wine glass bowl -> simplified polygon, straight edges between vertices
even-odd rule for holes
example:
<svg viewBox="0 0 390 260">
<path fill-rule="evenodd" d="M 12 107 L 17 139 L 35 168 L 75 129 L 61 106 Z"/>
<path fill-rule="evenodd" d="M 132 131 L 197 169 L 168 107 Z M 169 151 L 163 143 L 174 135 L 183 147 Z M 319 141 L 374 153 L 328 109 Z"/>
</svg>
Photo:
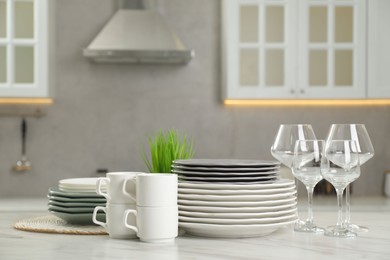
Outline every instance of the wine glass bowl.
<svg viewBox="0 0 390 260">
<path fill-rule="evenodd" d="M 360 164 L 361 166 L 366 162 L 373 157 L 375 152 L 371 141 L 365 126 L 364 124 L 332 124 L 332 125 L 328 134 L 327 141 L 332 140 L 354 140 L 356 144 L 356 148 L 359 154 Z"/>
<path fill-rule="evenodd" d="M 340 167 L 348 170 L 349 169 L 356 167 L 356 166 L 359 162 L 359 157 L 360 159 L 359 153 L 355 145 L 355 141 L 351 142 L 349 142 L 346 140 L 333 140 L 328 142 L 327 151 L 327 157 L 331 163 L 332 163 Z"/>
<path fill-rule="evenodd" d="M 273 144 L 271 148 L 271 153 L 275 159 L 276 159 L 287 167 L 291 168 L 295 144 L 297 140 L 315 140 L 316 138 L 312 126 L 308 124 L 282 124 L 279 128 Z"/>
</svg>

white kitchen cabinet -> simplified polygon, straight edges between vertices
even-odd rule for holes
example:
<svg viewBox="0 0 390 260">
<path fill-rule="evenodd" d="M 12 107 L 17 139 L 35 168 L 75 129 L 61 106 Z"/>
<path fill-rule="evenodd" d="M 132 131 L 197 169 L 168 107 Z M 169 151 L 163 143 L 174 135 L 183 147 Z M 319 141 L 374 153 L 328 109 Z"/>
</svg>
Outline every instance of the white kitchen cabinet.
<svg viewBox="0 0 390 260">
<path fill-rule="evenodd" d="M 49 90 L 52 75 L 50 69 L 52 65 L 50 61 L 50 56 L 51 46 L 49 46 L 50 34 L 52 23 L 49 19 L 50 5 L 54 0 L 0 0 L 0 97 L 21 98 L 27 98 L 50 97 L 51 93 Z"/>
<path fill-rule="evenodd" d="M 367 97 L 366 82 L 366 0 L 298 0 L 294 1 L 282 0 L 224 0 L 223 5 L 223 79 L 225 99 L 359 99 Z"/>
<path fill-rule="evenodd" d="M 390 31 L 389 27 L 390 23 L 390 0 L 370 0 L 368 3 L 368 57 L 368 98 L 390 98 Z"/>
</svg>

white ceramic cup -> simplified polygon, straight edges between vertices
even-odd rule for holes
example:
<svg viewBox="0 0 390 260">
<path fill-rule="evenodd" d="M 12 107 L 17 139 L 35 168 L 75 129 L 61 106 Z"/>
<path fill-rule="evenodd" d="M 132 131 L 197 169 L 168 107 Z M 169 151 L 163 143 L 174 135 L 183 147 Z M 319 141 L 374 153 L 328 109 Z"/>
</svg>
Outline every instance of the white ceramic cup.
<svg viewBox="0 0 390 260">
<path fill-rule="evenodd" d="M 110 172 L 104 177 L 98 178 L 96 185 L 96 193 L 103 196 L 111 203 L 119 204 L 122 203 L 126 204 L 131 203 L 135 203 L 136 189 L 134 182 L 127 182 L 127 180 L 131 180 L 136 178 L 135 177 L 141 173 L 137 172 Z M 105 192 L 101 189 L 104 183 L 108 184 L 107 185 L 107 192 Z"/>
<path fill-rule="evenodd" d="M 116 239 L 125 239 L 136 238 L 136 231 L 126 228 L 123 222 L 123 216 L 127 210 L 135 210 L 135 204 L 113 204 L 107 203 L 106 207 L 99 206 L 95 207 L 92 218 L 94 223 L 101 226 L 105 228 L 110 237 Z M 100 210 L 106 213 L 106 222 L 102 222 L 97 219 L 97 214 Z M 126 219 L 126 225 L 136 225 L 136 218 L 137 217 L 133 216 Z"/>
<path fill-rule="evenodd" d="M 146 207 L 162 207 L 177 206 L 178 186 L 178 178 L 176 174 L 149 173 L 143 173 L 136 176 L 136 198 L 137 198 L 136 202 L 137 206 Z"/>
<path fill-rule="evenodd" d="M 136 233 L 140 240 L 144 242 L 153 243 L 164 243 L 173 242 L 178 235 L 178 206 L 160 207 L 145 207 L 137 206 L 136 210 L 131 209 L 125 211 L 123 219 L 123 224 L 130 230 Z M 131 223 L 128 219 L 132 216 L 136 216 L 136 225 L 128 224 Z"/>
</svg>

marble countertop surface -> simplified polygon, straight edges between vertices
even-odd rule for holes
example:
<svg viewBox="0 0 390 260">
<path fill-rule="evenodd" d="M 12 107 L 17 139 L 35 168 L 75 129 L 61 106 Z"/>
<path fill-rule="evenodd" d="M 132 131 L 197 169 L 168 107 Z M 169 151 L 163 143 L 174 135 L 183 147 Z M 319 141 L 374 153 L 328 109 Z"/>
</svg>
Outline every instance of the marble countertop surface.
<svg viewBox="0 0 390 260">
<path fill-rule="evenodd" d="M 324 235 L 318 235 L 295 232 L 290 228 L 285 228 L 264 237 L 239 239 L 219 239 L 196 237 L 183 234 L 177 238 L 173 244 L 150 244 L 141 242 L 137 240 L 118 240 L 110 239 L 106 236 L 92 236 L 49 234 L 19 231 L 11 227 L 18 220 L 47 214 L 45 199 L 0 199 L 0 260 L 13 259 L 110 259 L 168 259 L 172 260 L 179 259 L 314 259 L 390 259 L 390 199 L 382 197 L 356 198 L 352 197 L 352 222 L 369 227 L 369 232 L 359 234 L 357 238 L 349 239 L 325 237 Z M 336 198 L 315 198 L 315 222 L 320 226 L 324 227 L 335 224 L 336 218 Z M 306 216 L 305 200 L 299 199 L 299 213 L 302 219 Z"/>
</svg>

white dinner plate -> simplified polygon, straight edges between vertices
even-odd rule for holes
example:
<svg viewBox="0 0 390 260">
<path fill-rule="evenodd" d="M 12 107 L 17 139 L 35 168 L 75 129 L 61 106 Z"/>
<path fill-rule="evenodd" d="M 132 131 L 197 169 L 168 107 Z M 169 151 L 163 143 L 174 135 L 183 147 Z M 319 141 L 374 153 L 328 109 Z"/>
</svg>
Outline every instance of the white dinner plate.
<svg viewBox="0 0 390 260">
<path fill-rule="evenodd" d="M 57 187 L 51 187 L 53 188 L 49 188 L 49 195 L 52 196 L 58 196 L 70 198 L 104 198 L 103 196 L 99 195 L 95 192 L 83 192 L 67 191 L 63 191 L 61 190 Z"/>
<path fill-rule="evenodd" d="M 189 182 L 179 181 L 178 186 L 180 188 L 187 188 L 206 189 L 210 190 L 214 189 L 235 190 L 253 190 L 270 189 L 291 186 L 295 185 L 295 182 L 293 180 L 285 179 L 280 179 L 278 180 L 273 182 L 265 183 L 259 183 L 255 184 L 251 183 L 243 184 L 229 184 L 215 183 Z"/>
<path fill-rule="evenodd" d="M 259 172 L 276 171 L 280 169 L 279 165 L 275 166 L 257 167 L 244 168 L 236 167 L 227 167 L 223 168 L 215 167 L 195 167 L 179 165 L 173 164 L 172 166 L 173 170 L 177 171 L 190 172 L 206 173 L 210 172 L 225 173 L 223 174 L 230 173 L 244 173 Z"/>
<path fill-rule="evenodd" d="M 178 204 L 181 205 L 208 206 L 212 206 L 231 207 L 251 207 L 270 206 L 274 206 L 287 204 L 291 202 L 296 201 L 296 196 L 292 196 L 294 197 L 276 200 L 254 201 L 208 201 L 190 200 L 186 200 L 178 199 Z"/>
<path fill-rule="evenodd" d="M 196 212 L 179 210 L 179 216 L 183 216 L 197 218 L 212 218 L 233 219 L 247 219 L 260 218 L 273 217 L 277 217 L 289 214 L 295 214 L 297 213 L 297 209 L 298 208 L 294 207 L 293 208 L 283 209 L 285 210 L 269 211 L 262 212 L 244 213 L 218 213 Z"/>
<path fill-rule="evenodd" d="M 268 205 L 262 206 L 240 207 L 234 207 L 212 206 L 208 206 L 186 205 L 178 205 L 179 211 L 183 211 L 203 213 L 255 213 L 270 212 L 274 212 L 282 210 L 286 210 L 294 208 L 295 210 L 297 203 L 297 201 L 292 201 L 290 202 L 285 204 L 273 206 Z"/>
<path fill-rule="evenodd" d="M 194 167 L 217 167 L 221 168 L 226 167 L 242 167 L 240 168 L 249 167 L 256 167 L 254 168 L 263 167 L 269 167 L 276 166 L 280 165 L 280 162 L 276 161 L 262 160 L 251 160 L 229 159 L 187 159 L 185 160 L 177 160 L 173 161 L 174 166 L 175 165 L 180 165 Z"/>
<path fill-rule="evenodd" d="M 296 223 L 297 219 L 287 221 L 278 223 L 268 224 L 259 224 L 237 225 L 227 225 L 215 224 L 193 223 L 179 222 L 179 227 L 185 231 L 189 234 L 197 236 L 219 238 L 240 238 L 255 237 L 264 236 L 270 234 L 275 231 L 283 227 L 293 226 L 291 224 Z"/>
<path fill-rule="evenodd" d="M 279 174 L 279 171 L 277 170 L 260 172 L 256 171 L 257 172 L 205 172 L 191 171 L 176 170 L 174 169 L 170 171 L 179 175 L 187 176 L 214 177 L 229 177 L 231 178 L 244 177 L 263 176 L 275 175 Z"/>
<path fill-rule="evenodd" d="M 104 206 L 106 205 L 106 201 L 97 203 L 91 202 L 73 202 L 75 201 L 69 202 L 63 202 L 50 199 L 49 202 L 50 205 L 58 206 L 67 208 L 70 207 L 70 208 L 77 207 L 89 207 Z"/>
<path fill-rule="evenodd" d="M 231 202 L 236 201 L 241 202 L 258 201 L 262 201 L 275 200 L 287 198 L 296 197 L 296 193 L 297 192 L 294 191 L 290 192 L 285 192 L 277 194 L 264 194 L 256 195 L 258 194 L 252 195 L 212 195 L 200 194 L 202 195 L 196 194 L 183 194 L 179 193 L 178 195 L 178 199 L 186 200 L 207 201 L 222 201 Z"/>
<path fill-rule="evenodd" d="M 48 206 L 49 211 L 55 210 L 53 211 L 59 211 L 67 213 L 92 213 L 95 207 L 64 207 L 53 205 L 49 203 Z"/>
<path fill-rule="evenodd" d="M 298 218 L 296 213 L 293 213 L 283 216 L 264 218 L 241 219 L 233 218 L 235 219 L 221 218 L 199 218 L 193 217 L 179 216 L 179 222 L 195 223 L 216 224 L 234 225 L 249 224 L 271 224 L 278 223 L 286 221 L 290 221 Z"/>
<path fill-rule="evenodd" d="M 50 213 L 66 221 L 70 224 L 84 225 L 88 225 L 92 224 L 95 225 L 93 222 L 92 217 L 92 213 L 69 213 L 56 211 L 52 210 L 54 211 L 50 211 Z M 98 213 L 97 216 L 97 220 L 104 222 L 106 221 L 106 217 L 104 213 Z"/>
<path fill-rule="evenodd" d="M 253 177 L 200 177 L 186 176 L 180 175 L 178 176 L 179 180 L 191 181 L 195 181 L 200 182 L 200 181 L 207 182 L 224 182 L 228 183 L 233 182 L 253 182 L 272 181 L 276 181 L 278 176 L 278 175 L 263 176 L 257 177 L 259 176 Z"/>
<path fill-rule="evenodd" d="M 179 188 L 178 191 L 179 194 L 194 194 L 215 195 L 250 195 L 273 194 L 277 194 L 286 192 L 295 191 L 295 186 L 288 186 L 286 187 L 270 189 L 266 189 L 238 190 L 233 190 L 211 189 L 203 189 L 183 188 Z"/>
</svg>

